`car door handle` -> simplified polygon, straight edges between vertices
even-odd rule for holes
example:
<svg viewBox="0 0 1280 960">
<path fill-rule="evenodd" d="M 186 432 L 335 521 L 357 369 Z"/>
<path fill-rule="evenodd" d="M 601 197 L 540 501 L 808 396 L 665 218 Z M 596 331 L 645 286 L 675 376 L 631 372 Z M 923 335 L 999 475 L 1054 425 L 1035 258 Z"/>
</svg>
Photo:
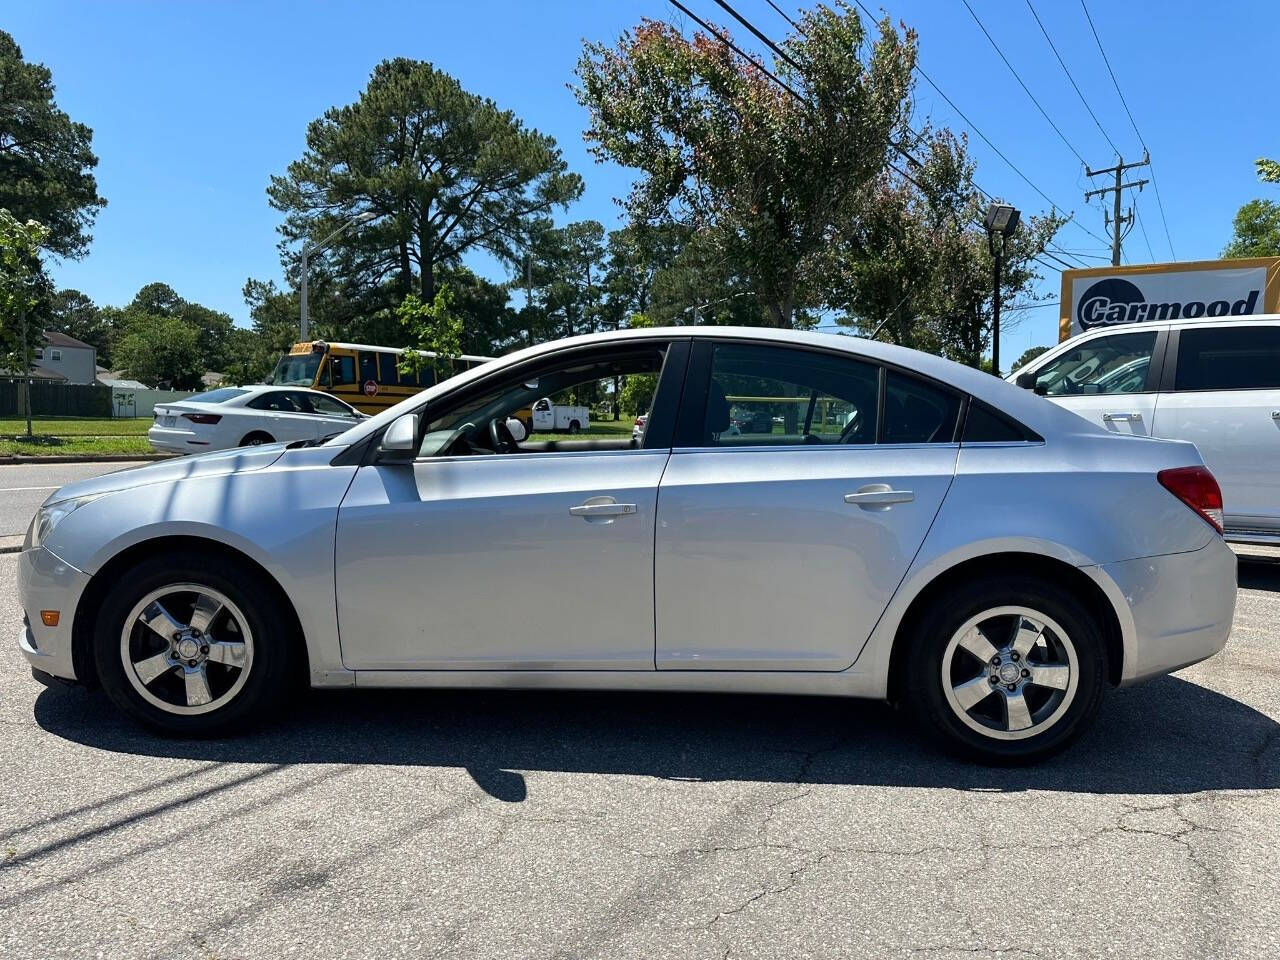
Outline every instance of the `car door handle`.
<svg viewBox="0 0 1280 960">
<path fill-rule="evenodd" d="M 1142 420 L 1142 416 L 1141 412 L 1117 412 L 1113 413 L 1103 413 L 1101 418 L 1105 421 L 1138 421 Z"/>
<path fill-rule="evenodd" d="M 887 484 L 871 484 L 860 488 L 857 492 L 845 494 L 843 499 L 846 503 L 853 504 L 869 509 L 887 509 L 894 504 L 914 502 L 914 491 L 894 489 Z"/>
<path fill-rule="evenodd" d="M 597 497 L 592 498 L 580 505 L 569 507 L 569 515 L 577 517 L 581 517 L 588 520 L 634 515 L 637 513 L 637 505 L 632 503 L 617 503 L 612 497 Z"/>
</svg>

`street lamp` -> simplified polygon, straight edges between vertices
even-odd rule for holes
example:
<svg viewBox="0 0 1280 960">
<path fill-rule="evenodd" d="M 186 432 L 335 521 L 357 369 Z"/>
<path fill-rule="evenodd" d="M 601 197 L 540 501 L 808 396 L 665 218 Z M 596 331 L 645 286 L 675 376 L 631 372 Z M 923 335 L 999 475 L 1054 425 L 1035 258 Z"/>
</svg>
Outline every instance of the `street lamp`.
<svg viewBox="0 0 1280 960">
<path fill-rule="evenodd" d="M 305 341 L 309 336 L 308 287 L 308 259 L 310 254 L 324 248 L 334 239 L 355 225 L 376 219 L 379 215 L 369 210 L 351 218 L 317 243 L 304 242 L 301 252 L 300 313 L 300 340 Z"/>
<path fill-rule="evenodd" d="M 1007 238 L 1012 235 L 1018 226 L 1020 215 L 1018 210 L 1009 205 L 993 203 L 988 207 L 984 220 L 984 226 L 988 235 L 989 249 L 993 258 L 994 272 L 993 328 L 992 347 L 992 365 L 995 376 L 1000 377 L 999 344 L 999 333 L 1001 294 L 1001 267 Z"/>
</svg>

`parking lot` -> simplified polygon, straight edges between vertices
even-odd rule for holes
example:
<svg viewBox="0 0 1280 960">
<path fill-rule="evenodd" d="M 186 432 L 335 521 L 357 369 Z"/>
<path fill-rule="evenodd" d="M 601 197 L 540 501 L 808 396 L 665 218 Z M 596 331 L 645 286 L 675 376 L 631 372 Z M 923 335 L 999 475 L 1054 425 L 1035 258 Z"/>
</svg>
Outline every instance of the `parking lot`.
<svg viewBox="0 0 1280 960">
<path fill-rule="evenodd" d="M 122 719 L 101 694 L 37 685 L 10 638 L 0 652 L 0 957 L 236 958 L 244 955 L 518 957 L 1266 957 L 1280 950 L 1280 563 L 1244 560 L 1234 634 L 1224 654 L 1178 674 L 1109 696 L 1097 727 L 1067 754 L 1035 768 L 1006 770 L 968 766 L 936 753 L 904 718 L 883 705 L 822 699 L 709 696 L 453 692 L 354 692 L 309 695 L 270 730 L 227 741 L 173 741 L 151 736 Z M 19 502 L 15 488 L 56 486 L 66 468 L 0 467 L 5 533 L 18 531 L 45 492 Z M 0 555 L 0 619 L 17 635 L 16 555 Z"/>
</svg>

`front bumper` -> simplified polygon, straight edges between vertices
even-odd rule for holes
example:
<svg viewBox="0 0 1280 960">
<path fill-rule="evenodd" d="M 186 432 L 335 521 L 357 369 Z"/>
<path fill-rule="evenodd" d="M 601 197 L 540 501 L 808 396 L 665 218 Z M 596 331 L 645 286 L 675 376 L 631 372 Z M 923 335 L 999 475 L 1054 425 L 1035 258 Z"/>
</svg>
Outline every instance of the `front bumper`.
<svg viewBox="0 0 1280 960">
<path fill-rule="evenodd" d="M 1110 582 L 1110 592 L 1117 591 L 1132 620 L 1124 638 L 1124 662 L 1121 681 L 1123 686 L 1173 671 L 1213 656 L 1224 648 L 1233 623 L 1236 595 L 1237 563 L 1235 555 L 1221 538 L 1215 537 L 1200 550 L 1107 564 L 1098 568 Z"/>
<path fill-rule="evenodd" d="M 19 634 L 19 648 L 31 666 L 40 672 L 66 680 L 77 680 L 73 660 L 72 633 L 76 610 L 83 592 L 89 581 L 88 575 L 65 562 L 42 546 L 20 553 L 18 568 L 18 588 L 20 603 L 25 615 Z M 45 627 L 40 615 L 42 610 L 58 610 L 60 615 L 57 627 Z"/>
</svg>

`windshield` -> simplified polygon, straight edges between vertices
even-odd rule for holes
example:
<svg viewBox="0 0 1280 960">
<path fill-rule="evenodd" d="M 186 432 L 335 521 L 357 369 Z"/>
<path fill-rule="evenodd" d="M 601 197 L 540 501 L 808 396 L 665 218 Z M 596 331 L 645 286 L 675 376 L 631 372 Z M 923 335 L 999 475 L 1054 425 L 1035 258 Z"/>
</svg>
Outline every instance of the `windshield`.
<svg viewBox="0 0 1280 960">
<path fill-rule="evenodd" d="M 314 382 L 322 358 L 322 354 L 314 353 L 306 354 L 287 354 L 281 357 L 273 372 L 266 382 L 274 385 L 311 386 Z"/>
<path fill-rule="evenodd" d="M 234 388 L 221 388 L 191 396 L 188 401 L 204 403 L 222 403 L 246 394 L 246 390 Z"/>
</svg>

